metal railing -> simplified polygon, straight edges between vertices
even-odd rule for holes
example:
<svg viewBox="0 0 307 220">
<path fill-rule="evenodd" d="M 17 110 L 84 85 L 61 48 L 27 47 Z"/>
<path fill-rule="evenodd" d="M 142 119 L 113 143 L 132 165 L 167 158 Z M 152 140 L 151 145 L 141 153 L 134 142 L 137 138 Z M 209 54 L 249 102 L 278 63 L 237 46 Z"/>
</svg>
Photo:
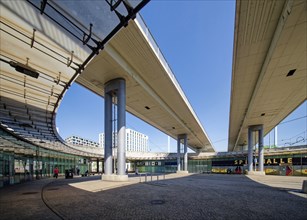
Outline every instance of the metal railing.
<svg viewBox="0 0 307 220">
<path fill-rule="evenodd" d="M 140 183 L 143 182 L 147 183 L 148 182 L 158 181 L 157 182 L 160 180 L 165 180 L 165 173 L 149 173 L 145 172 L 147 173 L 139 173 L 139 181 Z M 145 180 L 143 181 L 142 182 L 142 177 L 145 177 L 143 179 Z"/>
</svg>

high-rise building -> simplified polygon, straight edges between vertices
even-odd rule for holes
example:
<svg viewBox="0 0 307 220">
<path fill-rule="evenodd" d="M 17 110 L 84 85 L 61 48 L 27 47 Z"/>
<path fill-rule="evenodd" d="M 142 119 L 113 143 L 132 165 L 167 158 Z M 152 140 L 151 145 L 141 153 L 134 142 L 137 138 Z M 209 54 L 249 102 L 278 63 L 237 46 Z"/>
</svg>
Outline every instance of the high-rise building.
<svg viewBox="0 0 307 220">
<path fill-rule="evenodd" d="M 139 152 L 148 152 L 149 149 L 148 144 L 148 136 L 139 132 L 135 131 L 131 129 L 126 129 L 126 151 Z"/>
<path fill-rule="evenodd" d="M 149 147 L 148 146 L 148 136 L 139 132 L 135 131 L 131 129 L 126 129 L 126 151 L 131 152 L 148 152 Z M 99 136 L 99 146 L 104 148 L 105 144 L 105 141 L 104 137 L 105 137 L 104 133 L 100 133 Z M 113 142 L 116 148 L 117 144 L 117 132 L 115 133 L 113 133 Z"/>
<path fill-rule="evenodd" d="M 99 136 L 99 147 L 100 147 L 104 148 L 105 144 L 104 133 L 100 133 Z"/>
<path fill-rule="evenodd" d="M 99 144 L 96 142 L 83 138 L 73 135 L 75 136 L 71 136 L 65 139 L 65 142 L 73 145 L 84 146 L 99 147 Z"/>
</svg>

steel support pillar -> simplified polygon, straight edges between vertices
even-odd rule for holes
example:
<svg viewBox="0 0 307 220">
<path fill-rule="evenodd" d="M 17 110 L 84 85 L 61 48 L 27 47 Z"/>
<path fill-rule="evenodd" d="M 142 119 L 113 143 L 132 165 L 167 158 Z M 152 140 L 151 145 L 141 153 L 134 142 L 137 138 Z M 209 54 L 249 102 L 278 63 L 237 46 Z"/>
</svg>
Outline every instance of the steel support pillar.
<svg viewBox="0 0 307 220">
<path fill-rule="evenodd" d="M 98 157 L 96 161 L 97 165 L 97 173 L 99 173 L 99 161 Z"/>
<path fill-rule="evenodd" d="M 258 153 L 259 167 L 259 171 L 262 172 L 264 171 L 264 158 L 263 141 L 263 126 L 261 126 L 263 125 L 259 126 L 258 135 Z"/>
<path fill-rule="evenodd" d="M 126 88 L 125 79 L 119 78 L 110 81 L 106 83 L 104 87 L 105 95 L 105 159 L 104 174 L 102 177 L 103 180 L 122 181 L 127 181 L 129 176 L 125 173 L 126 151 L 125 153 L 126 131 L 126 118 L 125 114 L 126 110 Z M 117 103 L 113 103 L 117 105 L 117 174 L 112 175 L 112 160 L 113 132 L 112 119 L 113 121 L 112 104 L 112 99 L 114 96 L 117 97 Z"/>
<path fill-rule="evenodd" d="M 248 174 L 265 175 L 264 170 L 264 162 L 263 143 L 263 125 L 252 125 L 254 126 L 249 126 L 248 131 Z M 258 151 L 259 171 L 253 171 L 253 132 L 257 132 L 258 130 L 258 144 L 259 148 Z"/>
<path fill-rule="evenodd" d="M 274 129 L 274 146 L 277 147 L 278 145 L 277 137 L 278 131 L 277 132 L 278 128 L 277 125 Z"/>
<path fill-rule="evenodd" d="M 248 130 L 248 172 L 253 171 L 253 131 L 251 127 L 249 127 Z"/>
<path fill-rule="evenodd" d="M 105 139 L 104 158 L 104 174 L 107 175 L 111 175 L 112 173 L 112 95 L 106 92 L 106 89 L 105 91 L 105 97 L 104 95 L 105 103 L 105 120 L 104 118 L 105 126 Z"/>
<path fill-rule="evenodd" d="M 178 135 L 177 142 L 177 171 L 181 171 L 181 162 L 180 164 L 181 160 L 181 156 L 180 154 L 181 154 L 180 150 L 181 146 L 181 139 Z"/>
<path fill-rule="evenodd" d="M 118 142 L 117 140 L 118 145 L 117 156 L 117 167 L 118 175 L 124 175 L 126 174 L 125 170 L 126 162 L 126 151 L 125 147 L 126 139 L 126 114 L 125 116 L 126 110 L 126 87 L 125 80 L 119 78 L 118 83 L 117 106 L 118 106 L 117 115 L 117 129 L 118 134 L 117 136 Z"/>
<path fill-rule="evenodd" d="M 188 173 L 188 162 L 187 145 L 187 135 L 185 134 L 180 134 L 182 135 L 178 135 L 177 140 L 177 173 Z M 180 152 L 181 142 L 183 139 L 184 149 L 183 167 L 183 171 L 182 172 L 180 164 L 181 160 L 181 156 Z"/>
<path fill-rule="evenodd" d="M 188 171 L 188 160 L 187 145 L 187 135 L 185 135 L 183 141 L 184 139 L 184 171 Z"/>
</svg>

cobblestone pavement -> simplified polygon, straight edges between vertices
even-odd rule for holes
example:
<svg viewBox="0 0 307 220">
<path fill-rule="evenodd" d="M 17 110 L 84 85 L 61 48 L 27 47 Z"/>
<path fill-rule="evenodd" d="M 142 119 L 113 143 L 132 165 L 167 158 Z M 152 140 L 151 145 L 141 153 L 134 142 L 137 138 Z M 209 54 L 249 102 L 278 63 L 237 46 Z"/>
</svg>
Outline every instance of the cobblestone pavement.
<svg viewBox="0 0 307 220">
<path fill-rule="evenodd" d="M 146 183 L 144 174 L 140 176 L 129 176 L 129 182 L 111 182 L 101 181 L 101 176 L 95 176 L 70 179 L 45 179 L 7 187 L 0 189 L 0 219 L 124 219 L 223 219 L 302 219 L 307 220 L 307 195 L 300 192 L 303 180 L 307 177 L 258 176 L 199 174 L 180 175 L 172 174 L 159 177 L 159 182 L 156 175 L 148 176 Z"/>
</svg>

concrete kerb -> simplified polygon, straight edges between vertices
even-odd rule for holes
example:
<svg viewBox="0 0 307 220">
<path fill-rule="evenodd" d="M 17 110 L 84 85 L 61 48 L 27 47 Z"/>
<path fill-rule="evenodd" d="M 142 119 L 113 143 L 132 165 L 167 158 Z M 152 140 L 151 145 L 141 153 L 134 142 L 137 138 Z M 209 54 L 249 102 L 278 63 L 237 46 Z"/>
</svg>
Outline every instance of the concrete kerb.
<svg viewBox="0 0 307 220">
<path fill-rule="evenodd" d="M 187 171 L 176 171 L 176 174 L 182 175 L 186 175 L 190 173 Z"/>
<path fill-rule="evenodd" d="M 102 175 L 102 177 L 101 177 L 103 181 L 107 181 L 120 182 L 126 182 L 130 181 L 128 179 L 128 175 L 117 175 L 114 174 L 110 175 Z"/>
<path fill-rule="evenodd" d="M 261 176 L 265 176 L 266 175 L 265 172 L 261 171 L 247 171 L 247 175 L 252 175 Z"/>
</svg>

